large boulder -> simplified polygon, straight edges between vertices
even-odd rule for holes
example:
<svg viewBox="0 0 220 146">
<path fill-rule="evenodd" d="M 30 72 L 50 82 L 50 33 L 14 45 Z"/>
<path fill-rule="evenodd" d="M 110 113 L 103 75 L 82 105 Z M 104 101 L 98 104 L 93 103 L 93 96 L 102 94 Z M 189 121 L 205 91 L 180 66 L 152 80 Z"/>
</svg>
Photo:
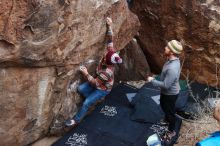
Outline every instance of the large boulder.
<svg viewBox="0 0 220 146">
<path fill-rule="evenodd" d="M 106 29 L 105 20 L 107 16 L 111 17 L 114 22 L 113 26 L 115 37 L 116 47 L 123 48 L 130 40 L 136 32 L 138 28 L 137 25 L 137 18 L 128 10 L 126 1 L 110 0 L 105 1 L 101 0 L 96 1 L 92 0 L 76 0 L 72 1 L 64 0 L 51 0 L 47 1 L 41 0 L 37 0 L 27 1 L 23 0 L 19 1 L 10 1 L 3 0 L 1 2 L 2 6 L 0 18 L 0 58 L 1 66 L 13 66 L 17 65 L 26 66 L 40 66 L 63 65 L 67 62 L 74 64 L 78 64 L 94 54 L 95 57 L 102 54 L 104 46 L 104 38 Z"/>
<path fill-rule="evenodd" d="M 0 69 L 0 94 L 1 92 L 0 101 L 0 112 L 1 116 L 0 121 L 0 144 L 5 146 L 22 145 L 26 145 L 31 142 L 42 134 L 46 134 L 52 118 L 53 118 L 52 110 L 53 106 L 52 98 L 53 88 L 55 80 L 55 69 L 49 67 L 47 68 L 39 68 L 35 69 L 25 68 L 14 68 Z"/>
<path fill-rule="evenodd" d="M 119 49 L 123 49 L 136 33 L 139 27 L 139 22 L 137 17 L 129 11 L 126 0 L 29 0 L 31 1 L 23 0 L 15 1 L 1 0 L 0 19 L 0 107 L 1 111 L 0 126 L 0 145 L 9 146 L 21 146 L 29 144 L 49 133 L 56 134 L 62 132 L 62 124 L 64 119 L 74 115 L 77 109 L 76 104 L 82 100 L 75 91 L 74 93 L 67 92 L 70 84 L 74 85 L 74 91 L 81 81 L 81 77 L 78 71 L 78 66 L 81 64 L 87 65 L 93 71 L 95 65 L 105 50 L 105 40 L 106 26 L 105 22 L 107 15 L 113 19 L 113 26 L 115 46 Z"/>
<path fill-rule="evenodd" d="M 141 28 L 139 34 L 140 43 L 148 59 L 148 62 L 151 68 L 154 72 L 159 73 L 165 60 L 163 53 L 166 42 L 172 39 L 177 39 L 182 41 L 185 45 L 184 51 L 185 53 L 182 58 L 182 62 L 184 62 L 182 75 L 191 79 L 196 80 L 202 83 L 208 83 L 209 85 L 216 86 L 216 85 L 220 86 L 220 82 L 218 82 L 219 77 L 220 51 L 220 23 L 219 19 L 220 13 L 220 4 L 219 0 L 180 0 L 176 1 L 170 0 L 166 0 L 162 1 L 158 0 L 134 0 L 132 3 L 132 11 L 137 14 L 141 23 Z"/>
</svg>

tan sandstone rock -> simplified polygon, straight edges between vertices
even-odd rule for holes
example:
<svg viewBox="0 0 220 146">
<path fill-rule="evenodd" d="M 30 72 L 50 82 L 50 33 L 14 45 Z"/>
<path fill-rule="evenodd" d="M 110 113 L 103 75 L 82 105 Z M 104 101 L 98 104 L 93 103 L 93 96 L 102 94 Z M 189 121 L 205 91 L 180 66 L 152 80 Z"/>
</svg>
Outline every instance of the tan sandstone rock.
<svg viewBox="0 0 220 146">
<path fill-rule="evenodd" d="M 140 33 L 139 37 L 141 44 L 141 46 L 144 50 L 145 54 L 148 58 L 148 62 L 151 68 L 155 73 L 159 73 L 165 60 L 163 53 L 166 42 L 175 39 L 179 40 L 184 42 L 185 46 L 184 50 L 185 54 L 181 58 L 183 63 L 184 59 L 183 75 L 187 76 L 188 71 L 190 79 L 196 80 L 202 83 L 206 83 L 213 86 L 220 85 L 219 79 L 220 75 L 219 61 L 220 57 L 220 18 L 219 20 L 220 12 L 220 4 L 219 0 L 205 0 L 201 1 L 195 0 L 180 0 L 176 1 L 170 0 L 163 1 L 153 0 L 133 0 L 132 11 L 137 14 L 141 23 L 141 28 L 139 32 Z"/>
</svg>

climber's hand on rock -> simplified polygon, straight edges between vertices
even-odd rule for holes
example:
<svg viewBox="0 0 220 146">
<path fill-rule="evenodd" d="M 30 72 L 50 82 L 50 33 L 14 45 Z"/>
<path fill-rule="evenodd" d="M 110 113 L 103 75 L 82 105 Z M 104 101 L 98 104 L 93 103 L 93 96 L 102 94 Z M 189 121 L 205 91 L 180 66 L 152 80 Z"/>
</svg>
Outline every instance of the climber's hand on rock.
<svg viewBox="0 0 220 146">
<path fill-rule="evenodd" d="M 85 75 L 89 74 L 88 73 L 87 68 L 84 66 L 80 66 L 80 71 Z"/>
<path fill-rule="evenodd" d="M 107 17 L 106 20 L 106 24 L 110 26 L 111 26 L 112 22 L 112 19 L 109 17 Z"/>
</svg>

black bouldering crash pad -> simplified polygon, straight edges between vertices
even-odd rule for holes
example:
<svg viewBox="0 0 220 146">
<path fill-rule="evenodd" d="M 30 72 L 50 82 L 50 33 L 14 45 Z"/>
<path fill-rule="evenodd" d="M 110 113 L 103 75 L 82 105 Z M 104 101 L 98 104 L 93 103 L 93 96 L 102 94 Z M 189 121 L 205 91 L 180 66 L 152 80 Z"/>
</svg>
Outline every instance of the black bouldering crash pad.
<svg viewBox="0 0 220 146">
<path fill-rule="evenodd" d="M 121 84 L 116 87 L 110 93 L 101 104 L 97 105 L 94 111 L 83 119 L 81 123 L 76 127 L 75 127 L 56 142 L 51 146 L 146 146 L 146 141 L 148 137 L 156 132 L 155 129 L 151 128 L 154 125 L 151 123 L 142 123 L 130 120 L 130 115 L 134 109 L 130 105 L 126 95 L 129 93 L 137 93 L 138 89 L 126 84 Z M 154 115 L 157 117 L 158 115 Z"/>
</svg>

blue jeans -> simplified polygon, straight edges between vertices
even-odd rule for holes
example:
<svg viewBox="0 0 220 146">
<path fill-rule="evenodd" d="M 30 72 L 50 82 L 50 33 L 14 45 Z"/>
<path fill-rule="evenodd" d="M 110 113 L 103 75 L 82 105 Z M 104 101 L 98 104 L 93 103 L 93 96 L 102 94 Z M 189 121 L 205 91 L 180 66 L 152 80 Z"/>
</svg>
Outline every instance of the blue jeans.
<svg viewBox="0 0 220 146">
<path fill-rule="evenodd" d="M 84 82 L 86 83 L 81 84 L 78 88 L 79 93 L 83 95 L 86 98 L 81 108 L 77 113 L 74 118 L 74 119 L 77 123 L 81 121 L 84 116 L 85 116 L 88 111 L 89 108 L 95 103 L 99 100 L 104 97 L 110 93 L 109 91 L 101 90 L 97 89 L 89 84 L 89 82 Z"/>
</svg>

